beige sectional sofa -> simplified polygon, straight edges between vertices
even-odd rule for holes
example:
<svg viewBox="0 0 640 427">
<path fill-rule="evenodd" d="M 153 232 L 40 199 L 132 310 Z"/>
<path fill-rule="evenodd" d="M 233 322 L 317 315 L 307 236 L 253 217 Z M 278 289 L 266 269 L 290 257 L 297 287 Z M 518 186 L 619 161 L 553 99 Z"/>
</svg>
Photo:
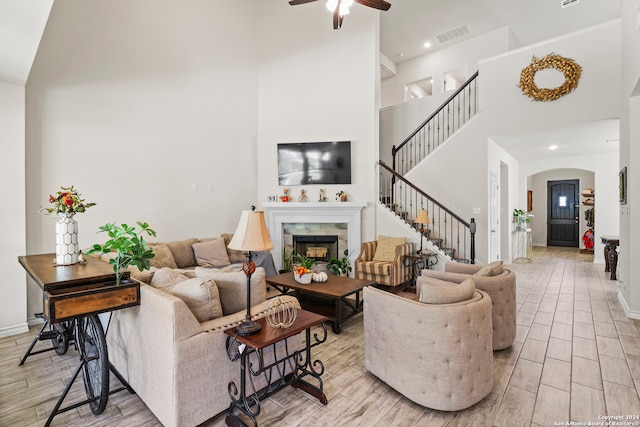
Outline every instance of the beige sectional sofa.
<svg viewBox="0 0 640 427">
<path fill-rule="evenodd" d="M 142 281 L 140 306 L 113 312 L 107 335 L 109 359 L 164 426 L 196 426 L 227 409 L 230 403 L 228 384 L 233 381 L 239 386 L 240 363 L 230 361 L 226 352 L 227 335 L 223 331 L 240 323 L 246 316 L 246 274 L 233 268 L 219 269 L 208 267 L 193 267 L 195 256 L 193 245 L 202 241 L 192 240 L 168 243 L 163 250 L 154 245 L 154 251 L 163 252 L 165 258 L 158 256 L 151 272 L 132 272 L 132 276 Z M 265 268 L 259 266 L 252 276 L 251 297 L 253 319 L 264 317 L 268 308 Z M 302 336 L 290 338 L 288 344 L 290 349 L 302 348 Z M 173 265 L 165 250 L 169 247 Z M 292 299 L 299 309 L 296 298 L 284 297 Z"/>
</svg>

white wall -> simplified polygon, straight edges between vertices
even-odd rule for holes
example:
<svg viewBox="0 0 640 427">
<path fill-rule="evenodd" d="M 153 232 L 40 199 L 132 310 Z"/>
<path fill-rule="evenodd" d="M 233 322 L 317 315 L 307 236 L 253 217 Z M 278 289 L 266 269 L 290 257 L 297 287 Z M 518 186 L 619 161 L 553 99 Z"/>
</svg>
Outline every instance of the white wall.
<svg viewBox="0 0 640 427">
<path fill-rule="evenodd" d="M 509 51 L 510 33 L 508 27 L 503 27 L 468 40 L 454 45 L 397 65 L 395 76 L 382 81 L 381 90 L 381 108 L 404 103 L 404 86 L 431 76 L 433 80 L 433 95 L 443 94 L 444 73 L 463 67 L 467 69 L 467 78 L 478 70 L 478 61 Z"/>
<path fill-rule="evenodd" d="M 17 256 L 26 254 L 25 234 L 25 151 L 24 146 L 25 130 L 25 96 L 24 87 L 0 81 L 0 132 L 2 144 L 2 155 L 0 155 L 0 179 L 4 184 L 4 202 L 5 218 L 8 222 L 3 231 L 3 236 L 0 242 L 0 269 L 3 273 L 0 297 L 2 304 L 0 311 L 0 337 L 20 333 L 27 331 L 26 314 L 26 297 L 25 274 L 17 259 Z"/>
<path fill-rule="evenodd" d="M 363 242 L 374 238 L 375 199 L 377 179 L 375 171 L 378 149 L 378 92 L 377 85 L 379 69 L 378 58 L 378 30 L 379 12 L 369 8 L 360 7 L 346 18 L 339 32 L 332 29 L 331 16 L 321 2 L 295 7 L 278 0 L 261 0 L 259 4 L 260 60 L 259 78 L 258 127 L 258 189 L 260 201 L 265 201 L 268 195 L 282 195 L 283 188 L 278 185 L 276 143 L 342 140 L 352 140 L 352 185 L 316 185 L 288 187 L 292 196 L 297 199 L 301 189 L 305 189 L 310 200 L 317 200 L 319 188 L 324 188 L 326 196 L 332 201 L 337 191 L 344 190 L 349 194 L 350 200 L 370 202 L 363 212 L 362 222 Z"/>
<path fill-rule="evenodd" d="M 637 119 L 640 115 L 640 35 L 637 24 L 637 16 L 640 5 L 640 0 L 623 0 L 621 4 L 622 30 L 622 57 L 621 90 L 622 106 L 620 133 L 620 151 L 619 170 L 626 166 L 628 170 L 628 204 L 619 206 L 620 232 L 619 262 L 618 275 L 621 301 L 628 315 L 640 319 L 640 265 L 637 261 L 640 254 L 640 242 L 637 238 L 640 234 L 640 174 L 634 168 L 640 169 L 640 150 L 637 149 L 640 138 L 640 123 Z"/>
<path fill-rule="evenodd" d="M 68 0 L 55 3 L 27 85 L 27 253 L 44 253 L 54 251 L 54 219 L 36 212 L 60 186 L 75 185 L 86 199 L 99 204 L 78 217 L 80 247 L 106 240 L 104 235 L 95 235 L 99 225 L 112 221 L 132 223 L 142 219 L 156 229 L 159 241 L 215 236 L 235 230 L 241 210 L 257 203 L 257 171 L 258 15 L 257 1 L 197 0 L 186 2 L 147 0 L 131 1 Z M 38 296 L 29 299 L 29 316 L 42 305 Z"/>
</svg>

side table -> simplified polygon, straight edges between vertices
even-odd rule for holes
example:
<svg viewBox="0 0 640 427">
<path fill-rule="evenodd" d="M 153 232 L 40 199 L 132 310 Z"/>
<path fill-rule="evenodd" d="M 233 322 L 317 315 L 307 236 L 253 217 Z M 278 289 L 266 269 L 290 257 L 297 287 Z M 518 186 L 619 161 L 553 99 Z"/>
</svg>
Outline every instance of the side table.
<svg viewBox="0 0 640 427">
<path fill-rule="evenodd" d="M 617 280 L 617 268 L 618 258 L 617 247 L 619 244 L 619 236 L 601 236 L 601 241 L 604 245 L 605 272 L 610 272 L 610 280 Z"/>
<path fill-rule="evenodd" d="M 325 324 L 327 317 L 304 310 L 298 310 L 296 320 L 290 328 L 274 328 L 268 325 L 264 318 L 255 320 L 263 326 L 259 333 L 246 336 L 237 335 L 235 327 L 225 330 L 227 337 L 226 346 L 227 356 L 233 361 L 240 359 L 240 378 L 239 389 L 235 382 L 229 383 L 228 390 L 231 400 L 225 421 L 228 426 L 247 427 L 242 415 L 248 418 L 253 426 L 257 427 L 257 418 L 261 409 L 260 402 L 288 385 L 298 388 L 315 397 L 323 404 L 328 403 L 323 387 L 322 376 L 324 372 L 324 364 L 319 360 L 312 360 L 311 355 L 312 348 L 326 341 L 327 331 Z M 301 349 L 292 351 L 284 340 L 304 331 L 306 335 L 305 346 Z M 266 380 L 268 385 L 257 391 L 253 379 L 261 376 Z M 312 341 L 311 328 L 317 325 L 322 325 L 322 338 L 315 333 Z M 307 377 L 312 377 L 317 385 L 308 382 Z M 265 350 L 270 354 L 265 357 Z"/>
<path fill-rule="evenodd" d="M 429 269 L 439 261 L 436 253 L 432 251 L 424 251 L 420 254 L 410 255 L 405 255 L 403 261 L 405 266 L 409 267 L 409 274 L 405 283 L 409 283 L 410 287 L 404 289 L 408 291 L 412 289 L 415 291 L 416 282 L 421 270 L 426 268 Z"/>
</svg>

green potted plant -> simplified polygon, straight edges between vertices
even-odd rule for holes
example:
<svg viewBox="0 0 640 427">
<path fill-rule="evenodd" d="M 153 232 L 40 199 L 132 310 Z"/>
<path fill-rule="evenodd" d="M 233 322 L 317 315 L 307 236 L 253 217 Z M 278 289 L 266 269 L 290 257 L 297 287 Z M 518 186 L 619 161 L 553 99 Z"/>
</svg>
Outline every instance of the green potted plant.
<svg viewBox="0 0 640 427">
<path fill-rule="evenodd" d="M 143 233 L 155 237 L 156 233 L 147 223 L 138 221 L 137 223 L 139 230 L 124 223 L 119 226 L 114 223 L 109 223 L 100 227 L 100 232 L 106 232 L 110 239 L 105 242 L 104 245 L 96 244 L 87 252 L 89 254 L 97 252 L 102 252 L 107 253 L 115 251 L 117 255 L 109 260 L 116 274 L 116 285 L 120 284 L 122 276 L 127 268 L 131 265 L 136 266 L 141 272 L 151 268 L 150 261 L 155 255 L 142 236 Z"/>
<path fill-rule="evenodd" d="M 287 247 L 283 248 L 282 257 L 282 270 L 280 270 L 280 273 L 285 273 L 291 271 L 291 255 L 287 256 L 287 252 L 286 248 Z"/>
<path fill-rule="evenodd" d="M 335 257 L 331 257 L 331 258 L 327 265 L 328 269 L 332 271 L 336 275 L 347 275 L 352 269 L 350 262 L 349 255 L 349 251 L 348 249 L 344 251 L 344 256 L 340 260 Z"/>
<path fill-rule="evenodd" d="M 526 228 L 525 224 L 530 223 L 531 221 L 527 214 L 524 210 L 520 209 L 514 209 L 513 214 L 513 222 L 517 231 L 522 231 L 526 230 Z"/>
</svg>

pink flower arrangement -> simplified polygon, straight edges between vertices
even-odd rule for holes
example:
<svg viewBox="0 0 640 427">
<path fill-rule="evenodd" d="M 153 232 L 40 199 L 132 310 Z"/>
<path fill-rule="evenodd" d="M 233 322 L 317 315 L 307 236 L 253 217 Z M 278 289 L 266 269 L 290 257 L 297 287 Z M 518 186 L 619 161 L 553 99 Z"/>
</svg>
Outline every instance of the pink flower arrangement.
<svg viewBox="0 0 640 427">
<path fill-rule="evenodd" d="M 97 203 L 90 202 L 86 202 L 72 185 L 71 187 L 61 187 L 61 190 L 49 196 L 49 203 L 53 204 L 53 207 L 47 208 L 41 208 L 40 211 L 45 210 L 48 214 L 69 213 L 78 213 L 85 212 L 86 209 L 95 205 Z"/>
</svg>

